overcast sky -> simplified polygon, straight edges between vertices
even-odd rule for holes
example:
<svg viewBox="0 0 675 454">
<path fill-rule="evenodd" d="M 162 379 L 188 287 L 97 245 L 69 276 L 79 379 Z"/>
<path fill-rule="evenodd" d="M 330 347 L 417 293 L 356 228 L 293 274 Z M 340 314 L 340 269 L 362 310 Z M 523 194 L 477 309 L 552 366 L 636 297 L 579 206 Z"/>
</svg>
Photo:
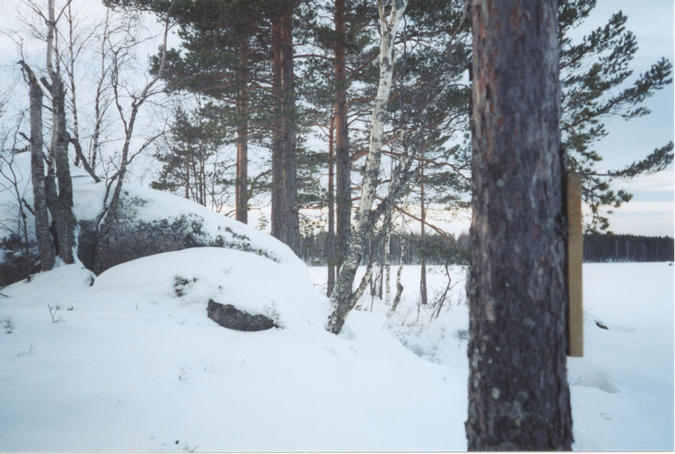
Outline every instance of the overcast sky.
<svg viewBox="0 0 675 454">
<path fill-rule="evenodd" d="M 673 61 L 673 0 L 598 0 L 598 5 L 587 22 L 577 32 L 579 36 L 592 29 L 605 24 L 614 11 L 622 10 L 628 18 L 627 28 L 636 34 L 639 49 L 633 64 L 634 76 L 645 71 L 662 55 Z M 657 147 L 661 146 L 673 139 L 674 118 L 673 113 L 674 86 L 670 85 L 646 102 L 653 114 L 627 122 L 620 119 L 611 119 L 607 122 L 609 135 L 600 142 L 597 147 L 604 159 L 598 170 L 610 170 L 619 168 L 640 159 Z M 617 233 L 632 233 L 656 235 L 673 235 L 673 165 L 657 175 L 643 177 L 620 183 L 617 188 L 624 188 L 634 194 L 634 199 L 610 216 L 612 230 Z M 0 78 L 5 86 L 21 82 L 16 64 L 16 45 L 0 32 Z M 14 13 L 23 0 L 0 0 L 0 31 L 18 27 Z M 79 0 L 80 14 L 86 14 L 86 9 L 99 16 L 103 9 L 100 0 Z"/>
</svg>

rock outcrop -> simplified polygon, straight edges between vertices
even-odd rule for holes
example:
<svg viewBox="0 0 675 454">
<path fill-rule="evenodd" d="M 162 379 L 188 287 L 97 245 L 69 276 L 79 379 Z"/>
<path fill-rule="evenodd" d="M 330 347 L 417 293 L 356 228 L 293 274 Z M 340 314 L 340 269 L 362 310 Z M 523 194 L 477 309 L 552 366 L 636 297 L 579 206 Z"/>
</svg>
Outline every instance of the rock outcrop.
<svg viewBox="0 0 675 454">
<path fill-rule="evenodd" d="M 208 301 L 207 312 L 208 317 L 223 327 L 235 330 L 244 331 L 261 331 L 277 327 L 275 321 L 268 317 L 262 314 L 252 314 L 239 310 L 235 306 L 228 304 L 220 304 L 211 299 Z"/>
</svg>

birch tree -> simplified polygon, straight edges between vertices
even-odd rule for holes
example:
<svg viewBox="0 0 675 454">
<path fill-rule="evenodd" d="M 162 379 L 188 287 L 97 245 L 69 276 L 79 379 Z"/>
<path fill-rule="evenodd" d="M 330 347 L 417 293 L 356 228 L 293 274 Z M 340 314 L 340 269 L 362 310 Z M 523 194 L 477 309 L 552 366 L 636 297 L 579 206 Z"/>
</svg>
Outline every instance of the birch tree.
<svg viewBox="0 0 675 454">
<path fill-rule="evenodd" d="M 374 104 L 370 127 L 369 148 L 366 163 L 359 207 L 356 216 L 356 224 L 350 238 L 349 250 L 337 278 L 335 289 L 331 298 L 332 312 L 328 320 L 326 329 L 337 335 L 341 330 L 347 315 L 355 305 L 357 299 L 352 297 L 352 287 L 356 271 L 359 265 L 363 252 L 364 245 L 372 227 L 370 223 L 371 212 L 376 193 L 380 169 L 383 131 L 385 111 L 390 93 L 394 66 L 394 53 L 395 41 L 401 19 L 407 5 L 407 0 L 392 0 L 387 14 L 384 0 L 378 0 L 378 9 L 380 20 L 380 31 L 381 35 L 379 69 L 380 73 L 377 93 Z"/>
<path fill-rule="evenodd" d="M 33 191 L 34 220 L 35 224 L 36 239 L 40 261 L 40 267 L 43 272 L 53 268 L 55 259 L 55 252 L 49 229 L 49 218 L 46 197 L 46 187 L 44 171 L 44 159 L 43 150 L 44 144 L 42 120 L 42 106 L 44 94 L 36 77 L 29 65 L 22 60 L 20 62 L 24 73 L 24 77 L 29 87 L 30 111 L 30 140 L 29 138 L 31 157 L 31 176 Z"/>
<path fill-rule="evenodd" d="M 47 42 L 46 67 L 50 82 L 43 79 L 43 84 L 50 90 L 52 109 L 52 128 L 51 145 L 49 154 L 46 185 L 47 201 L 52 215 L 55 228 L 59 255 L 66 264 L 74 263 L 75 235 L 76 220 L 73 210 L 73 193 L 68 154 L 69 136 L 66 119 L 65 102 L 66 93 L 64 83 L 62 78 L 56 27 L 58 19 L 55 11 L 54 0 L 48 0 L 48 16 L 46 20 L 48 27 Z M 65 6 L 59 14 L 59 18 L 65 10 Z"/>
<path fill-rule="evenodd" d="M 19 61 L 29 88 L 31 136 L 29 140 L 31 145 L 31 173 L 34 193 L 36 234 L 42 270 L 46 271 L 54 267 L 56 251 L 65 264 L 74 263 L 75 253 L 75 234 L 76 220 L 73 210 L 73 195 L 68 156 L 69 134 L 67 128 L 65 104 L 66 91 L 62 77 L 57 35 L 57 25 L 70 1 L 56 14 L 54 0 L 49 0 L 46 12 L 32 3 L 28 4 L 32 11 L 43 20 L 48 29 L 44 38 L 46 44 L 46 69 L 48 78 L 42 77 L 39 82 L 37 76 L 23 58 Z M 44 153 L 44 144 L 42 110 L 42 100 L 44 95 L 40 83 L 46 88 L 50 96 L 52 120 L 51 139 L 46 160 Z M 49 229 L 49 214 L 51 214 L 55 232 L 56 250 L 51 242 L 51 235 Z M 46 176 L 43 162 L 47 162 Z"/>
</svg>

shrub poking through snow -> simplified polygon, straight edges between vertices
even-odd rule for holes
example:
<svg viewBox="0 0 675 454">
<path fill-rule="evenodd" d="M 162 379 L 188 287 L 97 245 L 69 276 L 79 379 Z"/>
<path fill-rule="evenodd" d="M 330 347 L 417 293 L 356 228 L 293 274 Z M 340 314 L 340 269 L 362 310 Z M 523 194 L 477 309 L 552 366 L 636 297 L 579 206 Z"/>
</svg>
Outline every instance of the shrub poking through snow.
<svg viewBox="0 0 675 454">
<path fill-rule="evenodd" d="M 192 279 L 188 279 L 183 277 L 177 274 L 174 278 L 174 292 L 177 297 L 183 297 L 186 293 L 186 289 L 192 282 L 197 282 L 197 278 L 193 277 Z"/>
<path fill-rule="evenodd" d="M 3 318 L 2 326 L 5 331 L 7 334 L 11 334 L 13 332 L 14 328 L 14 324 L 11 318 L 5 318 L 4 320 Z"/>
</svg>

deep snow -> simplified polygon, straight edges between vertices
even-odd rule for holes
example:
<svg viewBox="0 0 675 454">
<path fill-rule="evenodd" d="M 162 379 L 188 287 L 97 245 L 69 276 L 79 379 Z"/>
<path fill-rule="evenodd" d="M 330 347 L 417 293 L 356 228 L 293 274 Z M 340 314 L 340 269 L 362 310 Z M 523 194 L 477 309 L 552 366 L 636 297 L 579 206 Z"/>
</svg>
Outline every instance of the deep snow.
<svg viewBox="0 0 675 454">
<path fill-rule="evenodd" d="M 162 254 L 110 268 L 90 285 L 94 275 L 76 265 L 64 266 L 3 289 L 0 303 L 0 450 L 391 450 L 463 450 L 467 371 L 464 334 L 468 318 L 463 298 L 463 268 L 452 268 L 454 287 L 440 317 L 431 322 L 429 308 L 418 308 L 415 294 L 420 267 L 408 266 L 404 272 L 405 297 L 396 313 L 388 317 L 384 303 L 375 299 L 371 313 L 368 291 L 361 302 L 362 310 L 351 314 L 341 337 L 323 331 L 328 302 L 307 278 L 265 258 L 236 251 L 208 248 Z M 584 266 L 586 357 L 569 361 L 576 449 L 607 450 L 673 449 L 673 268 L 664 263 L 647 264 L 593 264 Z M 250 309 L 276 312 L 284 319 L 285 328 L 247 334 L 221 328 L 206 317 L 206 297 L 231 295 Z M 443 271 L 433 266 L 430 279 L 431 297 L 445 285 Z M 175 275 L 198 279 L 185 287 L 182 297 L 175 293 Z M 324 282 L 325 268 L 311 268 L 315 283 Z M 60 307 L 53 320 L 47 305 Z"/>
</svg>

